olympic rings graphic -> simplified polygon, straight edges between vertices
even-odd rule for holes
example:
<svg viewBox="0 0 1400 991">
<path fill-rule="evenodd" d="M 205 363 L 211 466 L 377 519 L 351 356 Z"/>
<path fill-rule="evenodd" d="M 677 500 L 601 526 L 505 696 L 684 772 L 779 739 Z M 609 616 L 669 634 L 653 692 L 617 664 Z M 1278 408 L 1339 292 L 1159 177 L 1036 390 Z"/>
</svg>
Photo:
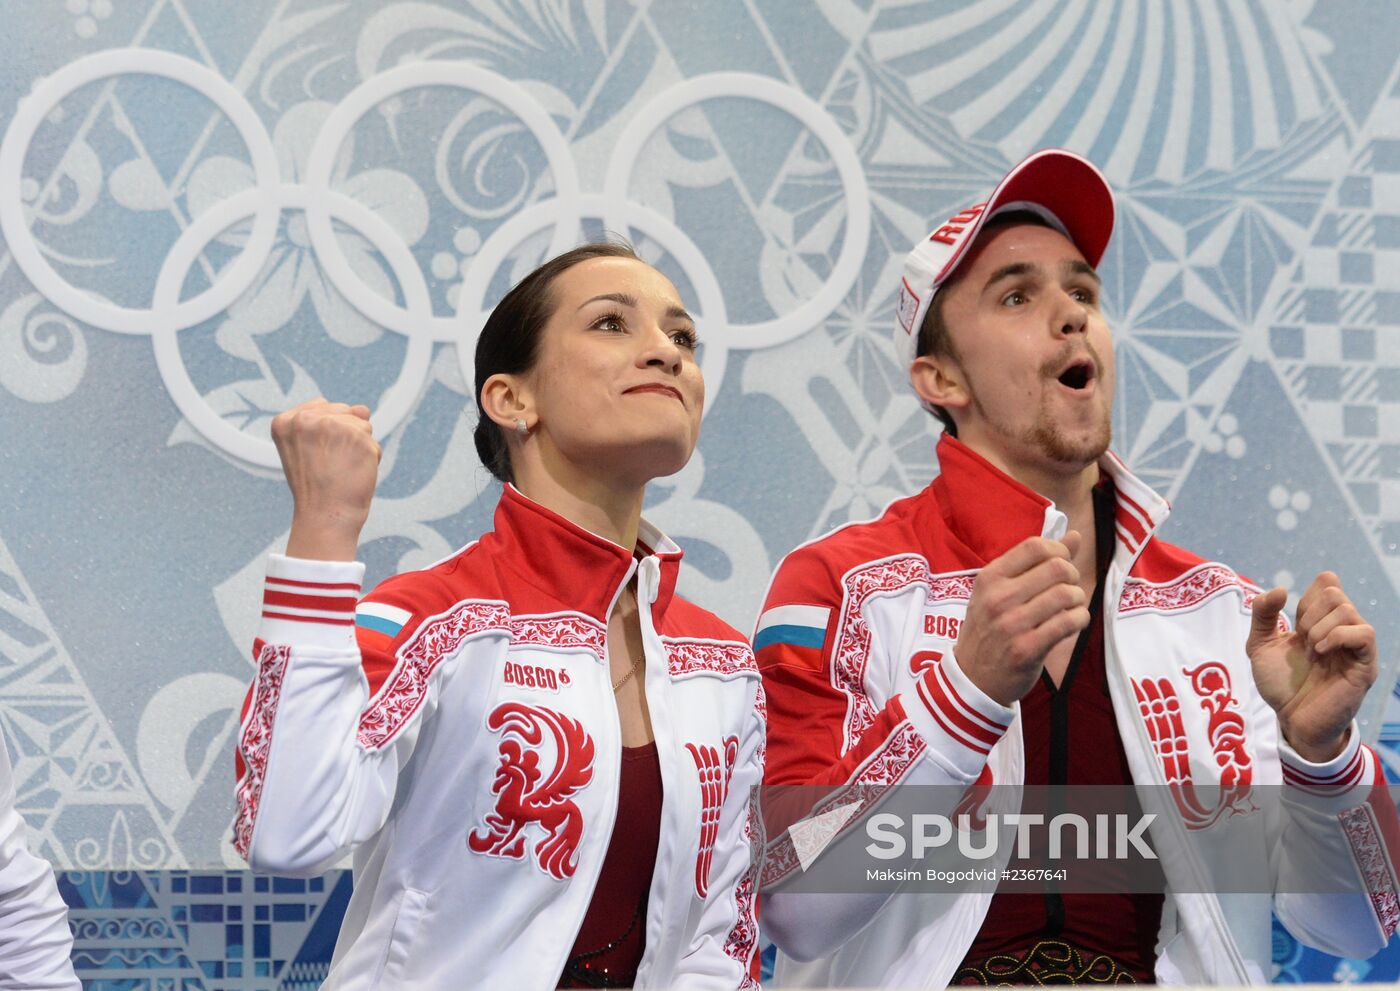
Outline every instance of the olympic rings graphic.
<svg viewBox="0 0 1400 991">
<path fill-rule="evenodd" d="M 846 237 L 830 276 L 814 296 L 789 313 L 767 321 L 732 326 L 734 345 L 754 350 L 790 341 L 823 322 L 851 289 L 863 263 L 868 245 L 871 221 L 871 204 L 860 159 L 844 133 L 823 107 L 801 93 L 767 77 L 738 72 L 720 72 L 692 78 L 665 91 L 637 113 L 617 141 L 605 182 L 605 198 L 610 205 L 627 203 L 627 185 L 645 141 L 668 117 L 683 109 L 709 99 L 729 97 L 762 100 L 790 114 L 809 129 L 826 147 L 840 178 L 847 208 Z"/>
<path fill-rule="evenodd" d="M 316 190 L 328 189 L 337 151 L 353 126 L 375 104 L 406 90 L 432 86 L 460 87 L 482 93 L 517 114 L 543 148 L 555 180 L 555 202 L 574 211 L 579 192 L 578 178 L 567 142 L 545 110 L 521 88 L 500 75 L 470 63 L 442 61 L 407 64 L 377 75 L 362 83 L 338 104 L 324 123 L 309 158 L 305 184 Z M 319 196 L 309 199 L 306 214 L 312 240 L 319 256 L 328 260 L 327 272 L 336 288 L 364 315 L 399 333 L 412 335 L 428 328 L 437 340 L 449 342 L 459 339 L 462 329 L 458 321 L 407 313 L 355 278 L 332 234 L 330 218 Z M 572 247 L 571 231 L 577 229 L 577 213 L 571 219 L 562 209 L 547 253 L 550 257 Z"/>
<path fill-rule="evenodd" d="M 336 105 L 314 138 L 302 183 L 284 182 L 269 132 L 243 95 L 208 67 L 180 55 L 144 49 L 117 49 L 83 57 L 44 79 L 20 105 L 0 147 L 0 228 L 22 272 L 40 293 L 74 318 L 115 333 L 150 335 L 159 372 L 180 412 L 211 444 L 250 465 L 276 469 L 279 459 L 269 438 L 242 430 L 220 416 L 200 394 L 181 358 L 178 333 L 217 316 L 253 285 L 273 251 L 283 210 L 301 210 L 320 269 L 338 292 L 364 316 L 407 339 L 402 367 L 373 412 L 375 435 L 382 438 L 404 422 L 428 380 L 435 345 L 455 344 L 459 367 L 470 389 L 475 336 L 490 310 L 489 286 L 503 264 L 529 239 L 549 228 L 548 256 L 560 253 L 581 239 L 583 218 L 599 218 L 615 230 L 640 233 L 658 244 L 682 270 L 695 293 L 703 343 L 700 365 L 712 391 L 718 391 L 730 350 L 762 348 L 792 340 L 824 321 L 854 284 L 868 245 L 872 209 L 859 158 L 839 127 L 820 104 L 770 78 L 732 71 L 696 77 L 666 90 L 635 113 L 614 147 L 601 194 L 582 192 L 571 147 L 548 112 L 519 85 L 478 65 L 438 60 L 405 64 L 367 78 Z M 67 96 L 87 83 L 125 74 L 157 75 L 184 84 L 204 95 L 234 124 L 250 155 L 255 184 L 202 213 L 180 234 L 161 265 L 149 308 L 127 308 L 97 298 L 62 279 L 44 256 L 30 228 L 20 191 L 27 149 L 45 118 Z M 795 117 L 824 145 L 839 175 L 846 202 L 845 237 L 831 275 L 812 298 L 772 320 L 731 324 L 721 287 L 701 248 L 675 222 L 653 209 L 627 199 L 626 191 L 644 143 L 673 113 L 720 96 L 764 101 Z M 357 122 L 376 105 L 410 89 L 444 86 L 480 94 L 515 116 L 542 149 L 553 181 L 553 194 L 520 210 L 494 230 L 466 265 L 454 314 L 436 316 L 422 267 L 404 238 L 387 220 L 353 197 L 330 188 L 337 155 Z M 179 297 L 187 275 L 212 240 L 251 217 L 251 233 L 243 249 L 206 290 L 185 301 Z M 400 286 L 403 304 L 385 297 L 357 277 L 338 241 L 333 222 L 346 225 L 363 236 L 384 259 Z"/>
<path fill-rule="evenodd" d="M 186 275 L 201 251 L 214 237 L 270 201 L 279 213 L 286 208 L 308 209 L 314 199 L 326 213 L 328 224 L 331 216 L 364 234 L 389 264 L 408 301 L 408 311 L 425 319 L 432 313 L 427 284 L 409 248 L 391 225 L 353 197 L 323 189 L 314 191 L 304 185 L 284 184 L 271 192 L 249 189 L 204 212 L 178 239 L 159 272 L 153 300 L 155 310 L 174 305 Z M 179 356 L 176 325 L 157 323 L 150 329 L 158 368 L 179 410 L 204 437 L 232 455 L 261 467 L 276 468 L 281 464 L 272 440 L 258 438 L 241 431 L 215 413 L 200 396 Z M 392 431 L 410 411 L 429 375 L 433 340 L 425 334 L 410 334 L 400 375 L 381 398 L 372 418 L 375 436 L 380 439 Z M 328 273 L 338 265 L 350 269 L 342 253 L 338 262 L 324 265 Z"/>
<path fill-rule="evenodd" d="M 65 282 L 44 258 L 27 223 L 20 195 L 24 159 L 30 143 L 47 114 L 66 96 L 86 84 L 117 75 L 132 74 L 155 75 L 186 84 L 214 102 L 233 122 L 250 154 L 258 192 L 268 193 L 278 182 L 278 163 L 271 139 L 252 107 L 230 83 L 199 63 L 184 57 L 141 48 L 97 53 L 69 64 L 45 79 L 29 96 L 22 100 L 0 147 L 0 228 L 21 270 L 37 290 L 77 319 L 106 330 L 130 334 L 146 334 L 158 319 L 179 328 L 196 325 L 224 310 L 251 285 L 272 250 L 280 216 L 274 200 L 268 195 L 257 200 L 250 240 L 237 259 L 213 286 L 191 300 L 176 303 L 169 312 L 123 307 L 91 298 Z"/>
</svg>

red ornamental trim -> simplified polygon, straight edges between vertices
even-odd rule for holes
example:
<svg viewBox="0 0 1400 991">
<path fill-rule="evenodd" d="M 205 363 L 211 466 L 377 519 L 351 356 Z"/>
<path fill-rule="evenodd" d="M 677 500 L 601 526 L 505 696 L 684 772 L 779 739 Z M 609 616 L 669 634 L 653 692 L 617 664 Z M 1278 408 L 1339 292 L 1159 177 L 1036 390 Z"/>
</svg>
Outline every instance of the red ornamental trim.
<svg viewBox="0 0 1400 991">
<path fill-rule="evenodd" d="M 1251 799 L 1252 759 L 1246 747 L 1243 720 L 1234 697 L 1228 669 L 1219 662 L 1209 661 L 1193 669 L 1183 669 L 1209 718 L 1207 732 L 1213 749 L 1214 765 L 1220 768 L 1219 787 L 1214 804 L 1208 806 L 1195 791 L 1188 738 L 1179 697 L 1170 678 L 1132 680 L 1142 718 L 1179 811 L 1188 829 L 1207 829 L 1226 815 L 1247 814 L 1258 810 Z"/>
<path fill-rule="evenodd" d="M 358 740 L 367 749 L 380 749 L 392 740 L 417 711 L 427 693 L 430 677 L 442 659 L 453 655 L 465 640 L 488 631 L 509 631 L 513 644 L 561 649 L 587 649 L 601 658 L 604 650 L 605 632 L 601 624 L 579 614 L 511 617 L 505 602 L 470 601 L 457 604 L 449 613 L 425 623 L 411 641 L 400 650 L 395 668 L 360 719 Z"/>
<path fill-rule="evenodd" d="M 758 674 L 758 667 L 748 644 L 734 642 L 661 638 L 667 651 L 670 676 L 675 677 L 701 673 L 712 673 L 722 675 L 732 675 L 746 672 Z"/>
<path fill-rule="evenodd" d="M 511 640 L 514 645 L 539 646 L 563 650 L 586 649 L 601 658 L 604 654 L 606 629 L 603 625 L 581 614 L 565 614 L 556 616 L 531 616 L 513 617 L 510 621 Z"/>
<path fill-rule="evenodd" d="M 1217 565 L 1202 565 L 1170 583 L 1157 584 L 1134 578 L 1125 583 L 1120 600 L 1120 614 L 1141 610 L 1173 611 L 1194 608 L 1207 599 L 1228 589 L 1245 589 L 1238 576 L 1227 568 Z"/>
<path fill-rule="evenodd" d="M 1377 920 L 1387 938 L 1400 926 L 1400 893 L 1397 889 L 1397 880 L 1388 862 L 1384 846 L 1374 813 L 1368 805 L 1362 805 L 1339 814 L 1338 818 L 1346 834 L 1354 857 L 1365 882 Z"/>
<path fill-rule="evenodd" d="M 442 660 L 453 655 L 466 639 L 490 631 L 504 631 L 510 629 L 511 619 L 507 605 L 500 602 L 469 601 L 460 603 L 447 613 L 424 623 L 410 641 L 400 649 L 394 669 L 360 718 L 358 732 L 358 742 L 368 750 L 380 749 L 389 743 L 417 712 L 427 694 L 431 675 Z"/>
<path fill-rule="evenodd" d="M 845 591 L 837 643 L 833 656 L 832 678 L 834 687 L 845 694 L 848 700 L 848 709 L 845 722 L 845 747 L 849 747 L 878 716 L 878 712 L 864 690 L 864 673 L 869 655 L 871 634 L 862 614 L 863 603 L 872 595 L 891 592 L 928 579 L 927 563 L 920 557 L 907 556 L 861 569 L 850 574 L 844 579 Z"/>
<path fill-rule="evenodd" d="M 515 859 L 526 858 L 526 827 L 534 823 L 547 834 L 532 849 L 538 867 L 557 881 L 574 875 L 585 820 L 572 797 L 592 781 L 595 752 L 594 743 L 578 721 L 547 708 L 511 702 L 499 705 L 487 719 L 487 728 L 503 737 L 499 746 L 501 762 L 491 788 L 496 798 L 495 810 L 485 816 L 483 827 L 468 834 L 467 846 L 476 853 Z M 548 767 L 549 751 L 553 752 L 553 767 Z"/>
<path fill-rule="evenodd" d="M 696 766 L 701 797 L 700 840 L 695 869 L 695 883 L 697 895 L 702 899 L 706 897 L 715 844 L 718 834 L 722 809 L 727 795 L 739 749 L 738 737 L 731 735 L 725 739 L 723 757 L 715 746 L 687 743 L 686 748 L 690 753 Z"/>
<path fill-rule="evenodd" d="M 757 941 L 757 926 L 755 916 L 755 884 L 753 871 L 746 871 L 735 890 L 735 898 L 737 910 L 736 922 L 729 932 L 724 947 L 724 952 L 743 967 L 744 976 L 739 986 L 740 991 L 757 991 L 760 986 L 753 978 L 749 970 Z"/>
<path fill-rule="evenodd" d="M 760 991 L 760 985 L 752 975 L 751 969 L 757 948 L 757 930 L 755 892 L 763 859 L 764 840 L 759 803 L 759 790 L 755 787 L 750 793 L 745 820 L 744 837 L 749 850 L 751 864 L 735 888 L 736 920 L 726 939 L 724 952 L 739 963 L 744 972 L 738 991 Z M 767 715 L 766 697 L 760 681 L 756 686 L 754 705 L 755 714 L 766 727 Z M 759 768 L 765 766 L 765 744 L 761 735 L 755 761 Z"/>
<path fill-rule="evenodd" d="M 930 604 L 950 600 L 969 600 L 971 596 L 976 573 L 946 575 L 930 579 L 927 600 Z"/>
<path fill-rule="evenodd" d="M 826 798 L 809 812 L 805 818 L 812 819 L 841 806 L 846 806 L 853 802 L 859 803 L 857 811 L 848 817 L 848 821 L 855 821 L 882 799 L 888 789 L 898 783 L 927 746 L 907 718 L 901 721 L 883 744 L 856 773 L 850 782 L 839 791 Z M 768 888 L 802 866 L 789 832 L 784 832 L 765 853 L 763 860 L 763 885 Z"/>
<path fill-rule="evenodd" d="M 273 726 L 286 670 L 292 649 L 286 644 L 266 644 L 261 651 L 249 715 L 239 743 L 245 766 L 245 772 L 237 787 L 238 812 L 234 827 L 234 847 L 241 856 L 248 858 L 270 750 Z"/>
</svg>

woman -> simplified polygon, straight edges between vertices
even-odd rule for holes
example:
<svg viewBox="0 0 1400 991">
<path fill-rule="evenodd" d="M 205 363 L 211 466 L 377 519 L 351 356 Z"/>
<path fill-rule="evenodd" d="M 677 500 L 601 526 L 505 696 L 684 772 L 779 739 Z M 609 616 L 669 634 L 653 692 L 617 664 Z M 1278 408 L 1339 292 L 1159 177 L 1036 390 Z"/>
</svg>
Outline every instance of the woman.
<svg viewBox="0 0 1400 991">
<path fill-rule="evenodd" d="M 695 447 L 704 399 L 693 325 L 671 283 L 622 245 L 594 243 L 550 260 L 511 290 L 491 314 L 476 348 L 477 453 L 505 485 L 490 532 L 434 567 L 393 577 L 359 600 L 363 566 L 352 559 L 373 494 L 379 457 L 365 407 L 313 401 L 277 417 L 272 428 L 295 503 L 287 553 L 269 561 L 255 680 L 242 726 L 235 844 L 256 870 L 298 874 L 322 873 L 353 851 L 356 881 L 325 988 L 753 987 L 756 970 L 750 793 L 762 776 L 762 692 L 750 648 L 733 628 L 673 594 L 681 551 L 640 517 L 646 482 L 681 470 Z"/>
</svg>

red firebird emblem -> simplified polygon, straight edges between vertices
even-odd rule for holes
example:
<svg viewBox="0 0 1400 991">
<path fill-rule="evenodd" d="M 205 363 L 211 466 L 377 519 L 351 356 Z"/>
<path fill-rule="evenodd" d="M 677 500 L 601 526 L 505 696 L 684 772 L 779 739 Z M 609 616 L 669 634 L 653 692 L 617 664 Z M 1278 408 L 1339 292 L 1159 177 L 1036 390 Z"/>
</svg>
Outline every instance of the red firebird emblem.
<svg viewBox="0 0 1400 991">
<path fill-rule="evenodd" d="M 696 764 L 702 801 L 700 843 L 696 862 L 695 879 L 697 893 L 702 900 L 707 895 L 709 874 L 719 827 L 721 810 L 737 758 L 739 746 L 737 737 L 729 736 L 724 741 L 723 764 L 717 747 L 690 743 L 686 745 Z"/>
<path fill-rule="evenodd" d="M 1257 810 L 1251 798 L 1252 760 L 1245 745 L 1245 724 L 1233 692 L 1228 670 L 1221 662 L 1209 661 L 1193 669 L 1183 669 L 1208 716 L 1207 733 L 1220 774 L 1219 790 L 1212 806 L 1203 802 L 1195 789 L 1180 701 L 1172 683 L 1167 678 L 1133 681 L 1141 715 L 1147 727 L 1170 789 L 1189 830 L 1208 828 L 1226 814 L 1245 814 Z"/>
<path fill-rule="evenodd" d="M 594 743 L 578 722 L 547 708 L 514 702 L 499 705 L 487 719 L 487 728 L 502 735 L 499 750 L 501 761 L 491 789 L 496 798 L 495 811 L 485 816 L 485 828 L 470 832 L 467 843 L 474 852 L 524 860 L 526 843 L 525 828 L 534 822 L 547 834 L 533 848 L 538 865 L 549 875 L 560 880 L 573 875 L 577 865 L 576 853 L 582 835 L 583 817 L 571 796 L 591 782 L 595 752 Z M 541 769 L 541 748 L 547 733 L 553 743 L 554 763 L 548 774 Z"/>
</svg>

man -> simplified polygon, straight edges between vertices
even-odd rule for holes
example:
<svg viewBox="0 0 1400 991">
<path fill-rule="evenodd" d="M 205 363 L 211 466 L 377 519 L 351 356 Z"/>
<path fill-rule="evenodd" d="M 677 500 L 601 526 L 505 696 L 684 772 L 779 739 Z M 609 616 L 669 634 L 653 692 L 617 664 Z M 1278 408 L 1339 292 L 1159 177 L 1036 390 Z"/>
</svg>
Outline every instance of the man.
<svg viewBox="0 0 1400 991">
<path fill-rule="evenodd" d="M 1331 573 L 1320 574 L 1299 601 L 1295 632 L 1281 619 L 1285 590 L 1262 592 L 1229 570 L 1157 539 L 1169 507 L 1108 451 L 1116 366 L 1095 268 L 1112 234 L 1113 194 L 1092 164 L 1067 152 L 1043 150 L 1011 170 L 989 199 L 942 224 L 907 257 L 899 296 L 896 345 L 919 399 L 944 423 L 938 479 L 872 521 L 848 525 L 791 552 L 775 574 L 754 639 L 770 710 L 766 784 L 820 786 L 868 810 L 894 785 L 1131 785 L 1170 799 L 1150 829 L 1168 894 L 1134 893 L 797 894 L 775 882 L 813 867 L 811 850 L 794 856 L 798 828 L 776 838 L 765 869 L 764 929 L 779 947 L 778 984 L 939 987 L 949 984 L 1266 982 L 1270 971 L 1270 907 L 1304 943 L 1347 956 L 1368 956 L 1385 944 L 1400 917 L 1395 871 L 1400 829 L 1376 756 L 1360 743 L 1353 718 L 1376 675 L 1376 638 Z M 1271 893 L 1211 894 L 1209 879 L 1250 870 L 1270 880 Z M 848 828 L 815 862 L 862 850 L 866 831 Z M 1283 799 L 1263 804 L 1268 785 Z"/>
<path fill-rule="evenodd" d="M 76 991 L 80 987 L 71 964 L 72 938 L 67 922 L 67 909 L 59 894 L 50 864 L 30 853 L 25 842 L 25 825 L 15 809 L 16 796 L 7 748 L 0 737 L 0 989 L 8 991 Z"/>
</svg>

